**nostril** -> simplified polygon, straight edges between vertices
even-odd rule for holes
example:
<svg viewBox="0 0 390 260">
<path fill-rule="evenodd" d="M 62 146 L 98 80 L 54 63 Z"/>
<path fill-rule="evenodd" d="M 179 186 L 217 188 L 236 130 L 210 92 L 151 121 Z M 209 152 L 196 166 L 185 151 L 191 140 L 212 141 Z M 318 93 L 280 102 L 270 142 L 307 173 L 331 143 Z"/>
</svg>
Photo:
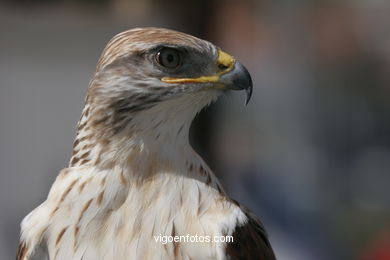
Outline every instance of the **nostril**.
<svg viewBox="0 0 390 260">
<path fill-rule="evenodd" d="M 227 66 L 223 64 L 219 64 L 218 67 L 220 70 L 224 70 L 228 69 L 228 66 Z"/>
</svg>

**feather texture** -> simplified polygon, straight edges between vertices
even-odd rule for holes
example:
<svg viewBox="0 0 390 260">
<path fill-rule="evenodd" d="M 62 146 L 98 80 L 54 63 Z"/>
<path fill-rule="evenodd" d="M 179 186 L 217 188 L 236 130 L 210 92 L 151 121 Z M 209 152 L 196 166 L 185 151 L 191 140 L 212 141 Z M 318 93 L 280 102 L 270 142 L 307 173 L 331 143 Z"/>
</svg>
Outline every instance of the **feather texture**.
<svg viewBox="0 0 390 260">
<path fill-rule="evenodd" d="M 169 84 L 161 81 L 161 77 L 176 75 L 191 77 L 215 73 L 218 68 L 216 64 L 218 49 L 210 43 L 185 34 L 159 28 L 146 28 L 127 31 L 114 37 L 103 52 L 89 87 L 82 116 L 79 122 L 69 167 L 61 171 L 52 186 L 46 201 L 26 216 L 21 225 L 21 241 L 16 260 L 51 259 L 95 260 L 100 259 L 187 259 L 217 260 L 234 259 L 274 259 L 262 226 L 237 204 L 227 197 L 217 179 L 202 159 L 191 147 L 188 140 L 189 127 L 195 115 L 222 94 L 222 90 L 211 84 Z M 185 50 L 190 63 L 180 71 L 170 72 L 158 66 L 153 56 L 161 45 L 175 47 Z M 182 242 L 164 243 L 156 241 L 156 236 L 220 236 L 233 234 L 239 239 L 226 248 L 226 243 L 205 242 L 201 243 Z M 254 254 L 259 254 L 259 258 L 253 258 Z"/>
</svg>

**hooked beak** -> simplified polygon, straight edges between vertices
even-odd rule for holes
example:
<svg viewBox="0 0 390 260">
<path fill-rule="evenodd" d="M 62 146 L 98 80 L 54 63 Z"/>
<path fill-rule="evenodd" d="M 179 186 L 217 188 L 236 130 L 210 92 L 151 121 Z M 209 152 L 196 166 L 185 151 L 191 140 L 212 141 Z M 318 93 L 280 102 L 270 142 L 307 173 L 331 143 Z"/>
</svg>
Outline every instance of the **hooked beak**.
<svg viewBox="0 0 390 260">
<path fill-rule="evenodd" d="M 220 78 L 220 82 L 224 83 L 224 84 L 227 89 L 236 90 L 245 90 L 246 94 L 246 99 L 245 104 L 247 105 L 252 95 L 253 86 L 251 77 L 248 71 L 240 62 L 236 61 L 235 62 L 233 68 L 233 69 L 226 73 L 221 75 Z"/>
<path fill-rule="evenodd" d="M 253 86 L 251 77 L 248 71 L 241 63 L 237 61 L 230 55 L 226 53 L 219 49 L 217 64 L 220 69 L 215 75 L 207 76 L 203 76 L 195 78 L 180 78 L 164 77 L 160 80 L 166 83 L 207 83 L 214 83 L 218 87 L 222 87 L 223 89 L 234 90 L 245 90 L 246 94 L 246 99 L 245 104 L 247 105 L 252 95 Z"/>
</svg>

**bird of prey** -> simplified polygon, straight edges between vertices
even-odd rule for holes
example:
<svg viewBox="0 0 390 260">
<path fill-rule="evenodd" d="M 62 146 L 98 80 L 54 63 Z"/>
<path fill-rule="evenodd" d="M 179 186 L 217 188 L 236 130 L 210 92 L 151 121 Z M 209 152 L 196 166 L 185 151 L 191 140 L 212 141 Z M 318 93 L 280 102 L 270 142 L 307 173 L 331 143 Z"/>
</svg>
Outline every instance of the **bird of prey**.
<svg viewBox="0 0 390 260">
<path fill-rule="evenodd" d="M 77 127 L 77 131 L 69 167 L 62 170 L 53 184 L 46 200 L 23 219 L 21 226 L 21 234 L 17 260 L 66 259 L 96 260 L 100 259 L 159 260 L 197 260 L 276 259 L 262 225 L 253 214 L 226 195 L 218 180 L 203 160 L 190 146 L 188 138 L 190 124 L 197 113 L 227 90 L 245 90 L 249 101 L 252 90 L 252 79 L 244 66 L 231 56 L 209 42 L 183 33 L 161 28 L 137 28 L 120 33 L 109 42 L 103 52 L 89 86 L 82 115 Z M 221 243 L 212 238 L 232 235 L 232 241 Z M 162 243 L 157 238 L 175 237 L 170 243 Z M 203 241 L 188 240 L 188 237 L 203 237 Z"/>
</svg>

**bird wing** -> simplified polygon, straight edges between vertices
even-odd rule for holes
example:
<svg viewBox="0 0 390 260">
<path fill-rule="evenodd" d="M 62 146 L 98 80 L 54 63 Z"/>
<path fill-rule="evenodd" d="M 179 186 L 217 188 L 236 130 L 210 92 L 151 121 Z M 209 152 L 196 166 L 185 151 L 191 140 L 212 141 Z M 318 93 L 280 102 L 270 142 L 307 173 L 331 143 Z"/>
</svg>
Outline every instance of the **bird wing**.
<svg viewBox="0 0 390 260">
<path fill-rule="evenodd" d="M 276 258 L 273 251 L 262 223 L 258 219 L 253 213 L 248 210 L 241 207 L 249 220 L 243 225 L 236 227 L 232 235 L 233 237 L 233 242 L 227 244 L 226 251 L 227 259 L 232 260 L 252 260 L 256 259 L 261 260 L 275 260 Z"/>
</svg>

